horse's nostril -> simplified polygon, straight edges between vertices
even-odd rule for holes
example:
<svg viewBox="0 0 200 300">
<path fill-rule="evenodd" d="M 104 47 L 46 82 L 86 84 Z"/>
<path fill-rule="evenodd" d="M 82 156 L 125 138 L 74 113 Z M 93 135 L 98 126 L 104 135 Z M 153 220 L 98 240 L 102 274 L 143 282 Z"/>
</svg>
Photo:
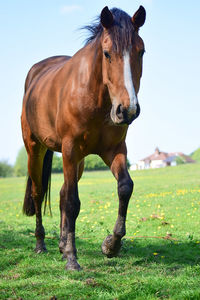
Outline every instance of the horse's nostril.
<svg viewBox="0 0 200 300">
<path fill-rule="evenodd" d="M 119 104 L 116 110 L 116 114 L 118 118 L 119 120 L 120 118 L 120 120 L 124 118 L 123 112 L 124 110 L 123 111 L 123 107 L 120 103 L 120 106 Z"/>
</svg>

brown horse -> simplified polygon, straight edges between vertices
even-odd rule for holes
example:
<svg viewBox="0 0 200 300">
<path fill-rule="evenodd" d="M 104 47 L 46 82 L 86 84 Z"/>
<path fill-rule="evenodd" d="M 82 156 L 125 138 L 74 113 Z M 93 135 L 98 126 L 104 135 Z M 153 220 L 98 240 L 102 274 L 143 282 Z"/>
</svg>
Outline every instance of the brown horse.
<svg viewBox="0 0 200 300">
<path fill-rule="evenodd" d="M 144 9 L 141 5 L 132 18 L 127 13 L 115 8 L 110 10 L 106 6 L 102 11 L 98 23 L 86 27 L 91 34 L 85 46 L 72 57 L 64 56 L 50 57 L 34 65 L 29 72 L 26 79 L 21 120 L 23 137 L 28 156 L 28 178 L 23 209 L 24 213 L 30 216 L 36 214 L 36 252 L 39 253 L 46 250 L 44 241 L 45 233 L 42 223 L 42 215 L 41 210 L 42 202 L 49 192 L 49 182 L 51 170 L 53 151 L 62 152 L 64 176 L 64 182 L 60 194 L 60 211 L 61 215 L 59 248 L 67 262 L 66 269 L 80 270 L 76 257 L 75 236 L 75 224 L 80 208 L 80 202 L 78 192 L 78 181 L 82 174 L 84 166 L 84 157 L 91 153 L 99 155 L 110 168 L 118 183 L 119 208 L 117 221 L 114 228 L 113 235 L 109 235 L 102 244 L 102 252 L 109 257 L 117 255 L 121 246 L 121 239 L 125 234 L 125 224 L 128 204 L 133 188 L 133 183 L 128 173 L 126 163 L 127 153 L 125 141 L 128 126 L 138 117 L 140 110 L 137 97 L 142 71 L 142 57 L 144 53 L 144 44 L 138 33 L 140 27 L 144 24 L 146 14 Z"/>
</svg>

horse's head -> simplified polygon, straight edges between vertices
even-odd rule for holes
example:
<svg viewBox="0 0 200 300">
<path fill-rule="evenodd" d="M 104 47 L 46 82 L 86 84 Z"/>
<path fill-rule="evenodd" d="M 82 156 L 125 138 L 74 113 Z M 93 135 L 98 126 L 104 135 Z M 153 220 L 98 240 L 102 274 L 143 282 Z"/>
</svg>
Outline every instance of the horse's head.
<svg viewBox="0 0 200 300">
<path fill-rule="evenodd" d="M 107 86 L 112 103 L 112 107 L 110 115 L 113 122 L 118 125 L 125 124 L 130 124 L 139 116 L 140 108 L 138 101 L 137 94 L 139 90 L 140 80 L 142 73 L 142 58 L 145 51 L 143 40 L 139 37 L 138 32 L 139 28 L 144 24 L 146 15 L 145 10 L 141 5 L 132 18 L 123 11 L 116 9 L 109 10 L 106 6 L 101 13 L 101 24 L 103 27 L 103 31 L 101 37 L 101 43 L 103 55 L 102 65 L 103 83 Z"/>
</svg>

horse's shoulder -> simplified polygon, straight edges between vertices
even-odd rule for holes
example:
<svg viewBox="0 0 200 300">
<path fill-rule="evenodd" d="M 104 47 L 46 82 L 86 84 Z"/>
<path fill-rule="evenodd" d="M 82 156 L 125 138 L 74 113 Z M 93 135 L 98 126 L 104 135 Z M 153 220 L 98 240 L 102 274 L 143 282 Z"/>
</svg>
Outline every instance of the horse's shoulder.
<svg viewBox="0 0 200 300">
<path fill-rule="evenodd" d="M 55 56 L 44 59 L 33 65 L 28 73 L 25 84 L 25 91 L 26 91 L 32 81 L 37 75 L 42 73 L 48 70 L 57 65 L 64 63 L 72 57 L 69 56 Z"/>
</svg>

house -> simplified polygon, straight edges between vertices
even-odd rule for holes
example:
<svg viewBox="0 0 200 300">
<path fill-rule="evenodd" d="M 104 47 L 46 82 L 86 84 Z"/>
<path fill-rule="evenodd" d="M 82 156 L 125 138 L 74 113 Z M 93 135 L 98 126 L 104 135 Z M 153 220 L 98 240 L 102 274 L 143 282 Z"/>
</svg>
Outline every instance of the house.
<svg viewBox="0 0 200 300">
<path fill-rule="evenodd" d="M 141 160 L 139 160 L 137 164 L 133 164 L 130 169 L 132 170 L 141 169 L 156 168 L 160 168 L 168 166 L 173 166 L 177 165 L 177 159 L 181 160 L 185 163 L 194 163 L 195 161 L 193 160 L 188 156 L 180 152 L 171 153 L 161 152 L 158 147 L 155 150 L 155 152 L 149 156 Z"/>
</svg>

